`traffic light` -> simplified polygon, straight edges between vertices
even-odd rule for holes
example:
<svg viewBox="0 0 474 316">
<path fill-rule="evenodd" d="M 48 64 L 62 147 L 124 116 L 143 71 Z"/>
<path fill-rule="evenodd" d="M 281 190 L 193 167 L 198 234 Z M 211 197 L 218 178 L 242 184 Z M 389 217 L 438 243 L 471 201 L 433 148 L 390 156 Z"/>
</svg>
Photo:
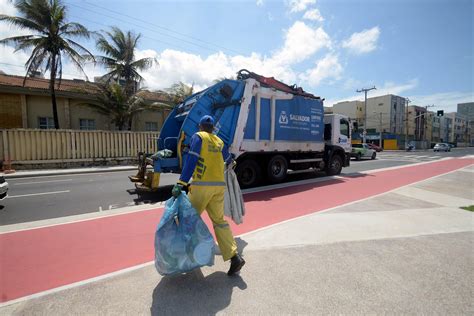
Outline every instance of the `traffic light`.
<svg viewBox="0 0 474 316">
<path fill-rule="evenodd" d="M 437 116 L 443 116 L 444 114 L 444 110 L 438 110 L 437 112 Z"/>
</svg>

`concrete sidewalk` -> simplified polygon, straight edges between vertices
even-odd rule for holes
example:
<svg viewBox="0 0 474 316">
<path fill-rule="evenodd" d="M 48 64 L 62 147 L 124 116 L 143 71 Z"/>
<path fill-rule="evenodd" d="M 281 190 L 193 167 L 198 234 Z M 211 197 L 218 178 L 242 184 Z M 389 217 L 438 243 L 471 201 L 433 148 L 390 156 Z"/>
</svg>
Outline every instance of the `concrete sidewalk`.
<svg viewBox="0 0 474 316">
<path fill-rule="evenodd" d="M 229 265 L 216 257 L 216 266 L 203 268 L 190 274 L 169 278 L 161 278 L 150 263 L 132 270 L 45 295 L 2 307 L 0 311 L 3 315 L 51 315 L 66 314 L 89 315 L 131 315 L 139 314 L 166 315 L 263 314 L 267 315 L 298 314 L 470 314 L 474 313 L 473 294 L 474 277 L 472 270 L 474 259 L 473 246 L 474 214 L 458 208 L 474 203 L 474 166 L 437 177 L 378 196 L 344 206 L 294 219 L 240 236 L 238 242 L 247 263 L 239 277 L 228 278 L 225 273 Z"/>
<path fill-rule="evenodd" d="M 37 177 L 42 176 L 47 176 L 66 175 L 73 174 L 96 173 L 111 172 L 124 171 L 137 170 L 139 166 L 135 165 L 130 165 L 128 166 L 112 166 L 90 167 L 77 168 L 59 169 L 21 170 L 18 170 L 13 173 L 3 174 L 5 173 L 0 172 L 0 175 L 4 175 L 6 179 L 17 178 Z"/>
</svg>

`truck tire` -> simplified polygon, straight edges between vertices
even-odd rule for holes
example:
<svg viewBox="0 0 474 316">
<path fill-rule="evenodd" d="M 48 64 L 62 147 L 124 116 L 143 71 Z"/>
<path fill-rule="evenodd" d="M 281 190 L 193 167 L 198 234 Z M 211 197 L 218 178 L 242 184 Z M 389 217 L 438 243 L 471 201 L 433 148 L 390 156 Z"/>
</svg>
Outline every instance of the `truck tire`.
<svg viewBox="0 0 474 316">
<path fill-rule="evenodd" d="M 259 165 L 254 161 L 249 159 L 241 162 L 237 164 L 235 171 L 239 183 L 242 188 L 246 188 L 251 187 L 256 185 L 261 178 L 261 169 Z"/>
<path fill-rule="evenodd" d="M 360 161 L 362 156 L 361 157 L 361 153 L 357 153 L 356 158 L 357 161 Z"/>
<path fill-rule="evenodd" d="M 277 183 L 281 182 L 286 178 L 288 169 L 288 163 L 285 157 L 281 155 L 277 155 L 273 157 L 272 157 L 268 163 L 267 168 L 267 172 L 268 180 L 272 183 Z"/>
<path fill-rule="evenodd" d="M 340 174 L 342 169 L 342 160 L 340 156 L 336 154 L 332 156 L 330 161 L 328 165 L 326 170 L 326 174 L 330 176 Z"/>
</svg>

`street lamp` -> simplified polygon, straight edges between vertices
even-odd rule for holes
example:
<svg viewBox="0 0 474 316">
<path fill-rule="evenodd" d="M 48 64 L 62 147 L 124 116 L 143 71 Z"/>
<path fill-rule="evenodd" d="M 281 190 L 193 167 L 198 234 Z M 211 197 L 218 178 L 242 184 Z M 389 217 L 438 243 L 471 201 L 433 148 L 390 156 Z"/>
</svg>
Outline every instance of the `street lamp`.
<svg viewBox="0 0 474 316">
<path fill-rule="evenodd" d="M 367 113 L 367 92 L 371 90 L 375 90 L 377 88 L 374 86 L 371 88 L 364 88 L 355 91 L 359 93 L 362 92 L 366 93 L 365 94 L 365 100 L 364 117 L 364 124 L 363 139 L 363 143 L 366 143 L 366 133 Z"/>
</svg>

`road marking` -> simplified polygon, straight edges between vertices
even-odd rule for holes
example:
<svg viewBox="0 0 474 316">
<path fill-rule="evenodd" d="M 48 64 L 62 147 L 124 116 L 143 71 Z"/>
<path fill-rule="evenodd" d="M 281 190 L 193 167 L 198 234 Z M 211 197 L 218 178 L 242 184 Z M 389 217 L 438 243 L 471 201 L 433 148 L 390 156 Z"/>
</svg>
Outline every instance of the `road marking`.
<svg viewBox="0 0 474 316">
<path fill-rule="evenodd" d="M 133 266 L 129 267 L 113 272 L 101 275 L 69 284 L 22 297 L 12 300 L 0 303 L 0 308 L 34 298 L 38 298 L 49 294 L 58 292 L 83 285 L 106 279 L 145 267 L 154 264 L 153 260 Z M 353 204 L 387 194 L 398 190 L 402 188 L 411 186 L 440 177 L 466 169 L 470 168 L 474 165 L 471 163 L 470 165 L 446 172 L 440 174 L 432 177 L 401 186 L 385 192 L 364 198 L 339 205 L 328 208 L 324 210 L 317 211 L 318 214 L 324 213 L 335 209 Z M 313 216 L 316 214 L 314 212 L 305 215 L 299 216 L 250 231 L 234 236 L 239 237 L 254 234 L 259 231 L 265 230 L 271 227 L 277 226 L 303 218 Z"/>
<path fill-rule="evenodd" d="M 9 198 L 13 198 L 24 197 L 33 196 L 46 195 L 55 194 L 64 193 L 68 193 L 71 191 L 69 190 L 65 190 L 63 191 L 54 191 L 50 192 L 36 193 L 22 195 L 10 196 L 6 197 Z"/>
<path fill-rule="evenodd" d="M 63 217 L 67 220 L 64 222 L 56 223 L 40 224 L 40 226 L 32 227 L 26 227 L 22 226 L 23 223 L 8 225 L 0 227 L 0 234 L 12 233 L 62 225 L 66 225 L 71 224 L 99 219 L 133 213 L 150 211 L 162 209 L 167 201 L 163 201 L 152 204 L 145 204 L 138 206 L 138 210 L 134 207 L 131 209 L 124 208 L 124 210 L 116 209 L 110 211 L 118 211 L 118 212 L 111 214 L 107 212 L 97 212 L 94 214 L 102 214 L 92 217 L 75 219 L 67 221 L 69 217 L 79 216 L 77 215 Z M 341 180 L 346 176 L 350 177 L 353 173 L 347 175 L 342 174 L 338 176 L 326 176 L 321 178 L 301 180 L 297 181 L 246 189 L 242 190 L 243 195 L 260 192 L 283 188 L 334 180 Z M 436 161 L 428 161 L 389 167 L 356 172 L 359 174 L 368 174 L 411 167 L 416 166 L 435 163 L 439 161 L 455 159 L 454 157 L 446 157 Z M 46 220 L 40 220 L 39 222 L 43 222 Z M 30 222 L 27 224 L 31 224 L 35 222 Z M 88 214 L 80 214 L 84 216 Z M 5 226 L 11 226 L 11 228 L 7 227 Z"/>
<path fill-rule="evenodd" d="M 63 179 L 59 180 L 52 180 L 46 181 L 30 182 L 14 183 L 13 185 L 17 186 L 20 185 L 39 184 L 48 183 L 58 182 L 62 182 L 71 181 L 74 179 Z"/>
</svg>

